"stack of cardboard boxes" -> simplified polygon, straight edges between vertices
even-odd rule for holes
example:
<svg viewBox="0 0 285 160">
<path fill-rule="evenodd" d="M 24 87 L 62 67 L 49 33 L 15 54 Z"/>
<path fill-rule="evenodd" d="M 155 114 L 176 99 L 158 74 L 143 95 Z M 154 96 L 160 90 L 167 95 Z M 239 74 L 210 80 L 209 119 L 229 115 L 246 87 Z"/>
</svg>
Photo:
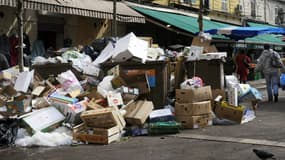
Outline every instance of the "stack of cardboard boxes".
<svg viewBox="0 0 285 160">
<path fill-rule="evenodd" d="M 182 123 L 183 128 L 198 128 L 205 127 L 212 124 L 211 107 L 211 103 L 212 95 L 211 88 L 210 86 L 206 86 L 204 87 L 189 89 L 177 89 L 176 92 L 176 99 L 175 108 L 176 120 L 181 123 Z"/>
</svg>

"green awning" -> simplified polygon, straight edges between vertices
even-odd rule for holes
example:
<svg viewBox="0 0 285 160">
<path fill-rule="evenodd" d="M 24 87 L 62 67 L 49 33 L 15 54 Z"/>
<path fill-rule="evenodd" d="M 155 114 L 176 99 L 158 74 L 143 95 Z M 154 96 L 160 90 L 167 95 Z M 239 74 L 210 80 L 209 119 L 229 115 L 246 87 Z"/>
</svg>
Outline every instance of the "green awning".
<svg viewBox="0 0 285 160">
<path fill-rule="evenodd" d="M 175 27 L 180 29 L 184 31 L 192 33 L 193 35 L 198 32 L 199 32 L 199 25 L 197 21 L 197 17 L 195 17 L 179 14 L 177 13 L 167 12 L 155 10 L 139 7 L 133 6 L 131 6 L 132 8 L 141 13 L 145 15 Z M 203 29 L 206 30 L 213 29 L 217 28 L 230 27 L 231 25 L 226 24 L 204 19 L 203 22 Z M 215 38 L 216 38 L 229 39 L 222 35 L 216 35 L 212 37 Z"/>
<path fill-rule="evenodd" d="M 275 26 L 267 24 L 258 23 L 252 22 L 247 22 L 248 26 L 253 27 L 278 27 L 276 26 Z"/>
<path fill-rule="evenodd" d="M 262 34 L 251 38 L 247 38 L 246 41 L 247 42 L 262 44 L 267 44 L 280 45 L 285 46 L 285 42 L 283 42 L 281 36 L 272 34 Z M 276 26 L 275 26 L 267 24 L 256 23 L 252 22 L 248 22 L 248 25 L 251 27 L 278 27 Z"/>
<path fill-rule="evenodd" d="M 194 35 L 198 32 L 199 32 L 199 25 L 197 19 L 197 17 L 195 17 L 188 15 L 183 15 L 178 13 L 163 11 L 134 6 L 129 6 L 132 8 L 146 16 L 156 20 L 157 21 L 164 23 L 165 26 L 170 25 L 175 27 L 186 32 L 190 33 Z M 283 43 L 281 38 L 277 37 L 277 35 L 266 34 L 262 34 L 251 38 L 246 38 L 245 42 L 248 43 L 261 44 L 270 43 L 268 44 L 281 45 L 285 45 L 285 41 Z M 233 27 L 236 25 L 232 25 L 214 21 L 213 20 L 203 19 L 203 29 L 206 30 L 222 28 L 229 27 Z M 251 22 L 248 22 L 249 26 L 258 27 L 274 27 L 274 26 L 263 24 Z M 215 39 L 229 40 L 229 38 L 222 35 L 213 35 L 212 37 Z"/>
</svg>

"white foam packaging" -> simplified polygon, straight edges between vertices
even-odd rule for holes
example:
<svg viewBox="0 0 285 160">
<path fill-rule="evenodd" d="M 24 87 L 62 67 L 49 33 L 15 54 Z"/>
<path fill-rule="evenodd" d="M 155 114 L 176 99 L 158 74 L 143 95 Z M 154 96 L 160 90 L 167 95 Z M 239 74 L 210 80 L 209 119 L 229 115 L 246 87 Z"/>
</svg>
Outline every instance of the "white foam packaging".
<svg viewBox="0 0 285 160">
<path fill-rule="evenodd" d="M 135 36 L 132 32 L 119 39 L 116 44 L 115 47 L 112 57 L 112 60 L 115 62 L 123 62 L 128 60 L 129 59 L 134 57 L 140 59 L 142 62 L 143 63 L 146 61 L 147 57 L 148 42 L 140 39 Z"/>
</svg>

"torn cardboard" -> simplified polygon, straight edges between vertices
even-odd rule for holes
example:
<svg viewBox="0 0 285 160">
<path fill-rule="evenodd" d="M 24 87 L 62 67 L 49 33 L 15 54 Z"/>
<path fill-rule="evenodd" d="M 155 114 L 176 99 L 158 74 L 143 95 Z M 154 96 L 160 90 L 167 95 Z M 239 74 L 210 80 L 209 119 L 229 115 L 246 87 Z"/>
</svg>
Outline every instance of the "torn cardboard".
<svg viewBox="0 0 285 160">
<path fill-rule="evenodd" d="M 150 101 L 137 101 L 133 103 L 124 108 L 126 110 L 126 114 L 124 116 L 127 122 L 128 123 L 134 125 L 143 125 L 151 112 L 152 111 L 154 107 L 153 108 L 153 103 Z"/>
</svg>

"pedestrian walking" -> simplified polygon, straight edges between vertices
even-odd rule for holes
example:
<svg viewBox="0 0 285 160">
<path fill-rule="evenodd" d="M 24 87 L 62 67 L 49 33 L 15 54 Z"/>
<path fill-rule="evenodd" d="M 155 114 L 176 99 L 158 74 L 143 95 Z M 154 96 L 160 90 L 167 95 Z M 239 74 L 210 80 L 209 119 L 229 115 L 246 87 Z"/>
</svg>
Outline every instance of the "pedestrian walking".
<svg viewBox="0 0 285 160">
<path fill-rule="evenodd" d="M 278 85 L 280 74 L 279 72 L 281 68 L 282 73 L 283 71 L 284 73 L 285 69 L 284 65 L 281 60 L 280 55 L 276 52 L 272 50 L 268 44 L 264 44 L 264 49 L 261 55 L 258 59 L 257 66 L 256 64 L 255 72 L 259 72 L 259 71 L 263 72 L 264 76 L 265 76 L 266 84 L 268 99 L 269 102 L 273 101 L 273 95 L 274 97 L 274 102 L 278 102 L 278 93 L 279 87 Z"/>
<path fill-rule="evenodd" d="M 238 76 L 239 74 L 240 83 L 246 83 L 247 79 L 248 79 L 249 69 L 249 63 L 251 63 L 251 59 L 247 56 L 244 50 L 242 49 L 236 57 L 237 71 Z"/>
</svg>

